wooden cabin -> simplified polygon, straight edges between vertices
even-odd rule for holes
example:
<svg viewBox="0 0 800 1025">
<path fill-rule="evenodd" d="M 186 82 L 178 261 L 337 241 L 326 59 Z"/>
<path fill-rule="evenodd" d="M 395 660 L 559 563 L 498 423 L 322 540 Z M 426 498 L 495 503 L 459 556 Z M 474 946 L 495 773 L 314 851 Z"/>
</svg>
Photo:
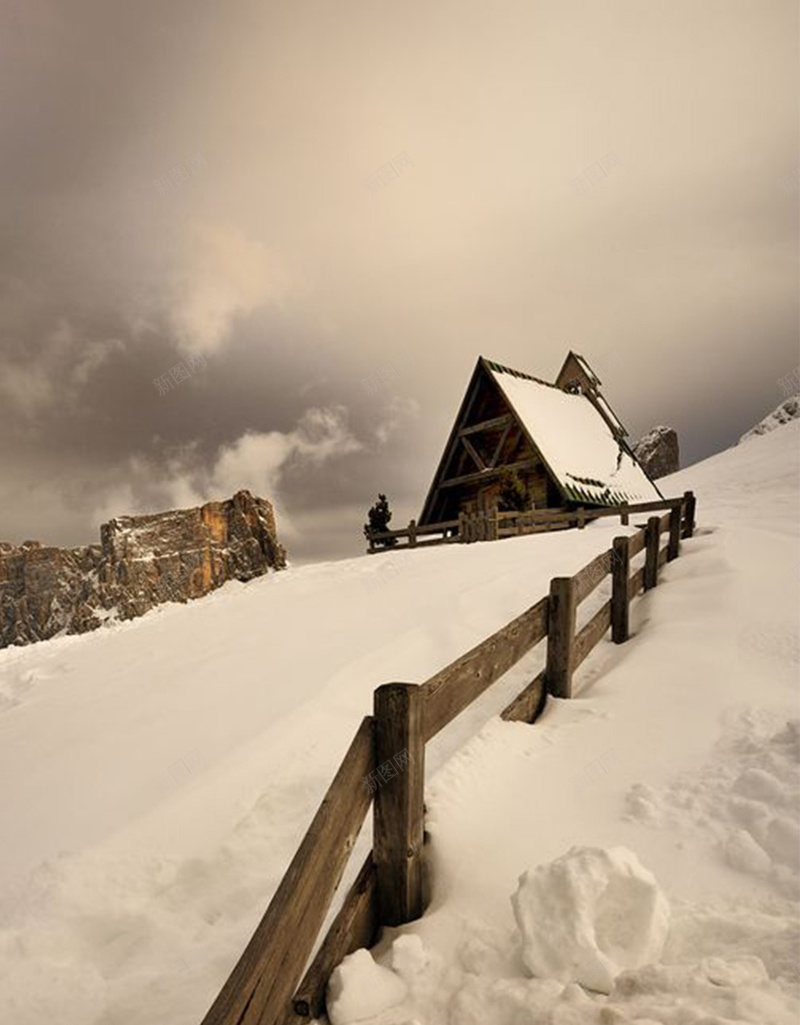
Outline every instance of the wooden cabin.
<svg viewBox="0 0 800 1025">
<path fill-rule="evenodd" d="M 531 508 L 586 508 L 661 500 L 661 492 L 639 465 L 627 440 L 627 432 L 600 390 L 601 382 L 582 355 L 569 352 L 554 384 L 479 356 L 418 522 L 422 526 L 456 519 L 460 513 L 486 512 L 503 507 L 500 495 L 502 469 L 514 471 L 528 488 Z"/>
</svg>

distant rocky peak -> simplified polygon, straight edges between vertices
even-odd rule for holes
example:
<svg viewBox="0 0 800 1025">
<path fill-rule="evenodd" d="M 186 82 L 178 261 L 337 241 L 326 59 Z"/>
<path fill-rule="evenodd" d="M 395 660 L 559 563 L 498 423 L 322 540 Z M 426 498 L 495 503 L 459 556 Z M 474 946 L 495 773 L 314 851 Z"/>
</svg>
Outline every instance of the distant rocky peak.
<svg viewBox="0 0 800 1025">
<path fill-rule="evenodd" d="M 637 442 L 634 448 L 634 453 L 639 463 L 650 478 L 654 480 L 676 472 L 679 468 L 679 445 L 677 432 L 672 428 L 661 425 L 653 428 Z"/>
</svg>

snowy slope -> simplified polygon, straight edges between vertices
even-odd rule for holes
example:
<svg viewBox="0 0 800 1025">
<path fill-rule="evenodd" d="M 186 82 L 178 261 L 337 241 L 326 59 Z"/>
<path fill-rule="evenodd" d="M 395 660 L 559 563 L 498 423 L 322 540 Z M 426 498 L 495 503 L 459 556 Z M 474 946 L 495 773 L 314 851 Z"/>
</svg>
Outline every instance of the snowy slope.
<svg viewBox="0 0 800 1025">
<path fill-rule="evenodd" d="M 384 941 L 379 952 L 408 986 L 407 1000 L 380 1016 L 363 1016 L 368 1025 L 393 1025 L 413 1020 L 430 1025 L 516 1025 L 535 1022 L 788 1023 L 797 1021 L 800 1010 L 800 887 L 800 731 L 798 727 L 798 424 L 664 479 L 666 495 L 692 488 L 698 493 L 701 530 L 663 574 L 664 586 L 635 605 L 635 636 L 624 648 L 605 643 L 579 673 L 577 699 L 552 703 L 535 728 L 493 721 L 436 775 L 427 795 L 436 884 L 432 905 L 423 920 L 399 932 L 422 943 Z M 609 997 L 590 996 L 576 986 L 529 978 L 521 963 L 520 939 L 509 899 L 522 872 L 586 845 L 597 848 L 626 847 L 656 876 L 672 907 L 672 921 L 661 967 L 629 971 Z M 542 933 L 558 933 L 568 908 L 553 896 L 538 923 Z M 357 1001 L 365 976 L 350 980 L 351 1016 L 338 1017 L 335 1025 L 361 1020 Z M 615 913 L 630 916 L 637 909 L 618 906 Z"/>
<path fill-rule="evenodd" d="M 0 1022 L 72 1025 L 196 1025 L 252 932 L 378 683 L 390 680 L 421 681 L 543 595 L 552 576 L 574 572 L 621 530 L 608 524 L 583 531 L 318 564 L 225 589 L 191 606 L 168 607 L 104 632 L 0 653 L 0 801 L 4 870 L 0 894 Z M 622 649 L 603 644 L 582 668 L 577 701 L 555 703 L 535 728 L 491 720 L 475 739 L 469 739 L 539 668 L 542 652 L 535 652 L 430 746 L 429 795 L 437 886 L 430 914 L 407 931 L 419 934 L 432 961 L 416 978 L 423 995 L 390 1013 L 389 1022 L 528 1022 L 475 1011 L 500 983 L 522 984 L 509 897 L 521 871 L 562 854 L 572 843 L 630 846 L 656 875 L 674 909 L 666 960 L 693 964 L 702 956 L 759 955 L 773 980 L 777 1010 L 766 1017 L 764 984 L 750 986 L 752 1010 L 730 1020 L 786 1021 L 797 939 L 796 866 L 788 863 L 798 813 L 788 774 L 776 793 L 742 794 L 744 809 L 731 805 L 729 794 L 743 772 L 781 772 L 794 756 L 778 741 L 789 714 L 797 715 L 797 423 L 664 480 L 665 495 L 695 488 L 704 531 L 664 573 L 666 585 L 638 604 L 636 637 Z M 747 813 L 775 835 L 767 859 L 751 870 L 735 839 Z M 562 1021 L 596 1021 L 593 1002 Z M 457 1006 L 466 979 L 475 994 L 473 1005 Z M 699 1019 L 651 1015 L 651 1020 L 687 1022 Z M 472 953 L 458 949 L 468 935 Z"/>
<path fill-rule="evenodd" d="M 553 574 L 575 571 L 610 542 L 613 526 L 583 530 L 568 550 L 557 535 L 494 545 L 452 546 L 305 566 L 243 584 L 231 584 L 191 606 L 168 606 L 106 631 L 0 652 L 0 820 L 3 824 L 3 875 L 0 884 L 0 963 L 9 973 L 0 984 L 0 1021 L 24 1025 L 57 1019 L 64 1025 L 103 1021 L 106 1012 L 119 1022 L 197 1022 L 254 928 L 379 684 L 392 680 L 421 681 L 542 597 Z M 528 680 L 524 663 L 432 747 L 430 765 L 434 769 Z M 81 993 L 73 1012 L 63 1007 L 63 992 Z"/>
<path fill-rule="evenodd" d="M 753 437 L 769 432 L 800 417 L 800 396 L 796 395 L 789 397 L 740 438 L 739 443 L 746 441 Z"/>
</svg>

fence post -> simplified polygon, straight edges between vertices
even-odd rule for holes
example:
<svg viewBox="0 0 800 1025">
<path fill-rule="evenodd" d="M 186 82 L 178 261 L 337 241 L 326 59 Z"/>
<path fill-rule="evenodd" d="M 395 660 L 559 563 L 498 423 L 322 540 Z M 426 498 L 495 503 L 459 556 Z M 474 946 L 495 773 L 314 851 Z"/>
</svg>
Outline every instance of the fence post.
<svg viewBox="0 0 800 1025">
<path fill-rule="evenodd" d="M 627 535 L 613 538 L 612 547 L 612 582 L 611 615 L 612 639 L 614 643 L 619 644 L 629 640 L 629 586 L 630 564 L 630 539 Z"/>
<path fill-rule="evenodd" d="M 624 511 L 621 511 L 620 516 L 620 524 L 625 526 L 629 525 L 629 512 L 627 511 L 627 507 L 624 507 Z"/>
<path fill-rule="evenodd" d="M 578 529 L 583 529 L 585 526 L 585 515 L 583 507 L 579 507 L 578 512 L 577 525 Z"/>
<path fill-rule="evenodd" d="M 645 535 L 646 556 L 644 574 L 644 590 L 652 589 L 657 585 L 658 567 L 658 554 L 660 539 L 660 517 L 655 516 L 648 519 Z"/>
<path fill-rule="evenodd" d="M 696 500 L 693 491 L 686 491 L 683 496 L 684 514 L 683 538 L 691 538 L 694 532 Z"/>
<path fill-rule="evenodd" d="M 381 686 L 374 693 L 374 706 L 376 741 L 377 789 L 374 796 L 373 829 L 373 856 L 375 863 L 379 922 L 383 925 L 398 926 L 419 918 L 424 910 L 423 899 L 424 765 L 425 749 L 423 727 L 423 689 L 418 685 L 394 683 Z"/>
<path fill-rule="evenodd" d="M 678 557 L 680 553 L 681 513 L 681 504 L 676 504 L 670 509 L 669 530 L 669 539 L 667 551 L 667 560 L 671 561 Z"/>
<path fill-rule="evenodd" d="M 546 675 L 549 692 L 557 697 L 571 698 L 572 676 L 574 669 L 574 645 L 577 602 L 575 582 L 573 577 L 559 577 L 551 579 L 549 599 Z"/>
<path fill-rule="evenodd" d="M 417 543 L 417 527 L 416 520 L 412 519 L 409 523 L 408 528 L 408 543 L 409 547 L 414 547 Z"/>
</svg>

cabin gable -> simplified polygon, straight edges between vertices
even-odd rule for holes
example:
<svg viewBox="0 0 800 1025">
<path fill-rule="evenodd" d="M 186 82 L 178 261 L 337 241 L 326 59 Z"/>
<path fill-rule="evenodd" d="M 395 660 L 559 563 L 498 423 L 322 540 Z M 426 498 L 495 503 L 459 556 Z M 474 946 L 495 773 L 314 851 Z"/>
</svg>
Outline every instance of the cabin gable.
<svg viewBox="0 0 800 1025">
<path fill-rule="evenodd" d="M 526 485 L 534 508 L 610 505 L 655 500 L 664 496 L 640 467 L 626 440 L 627 432 L 599 390 L 600 380 L 583 357 L 570 351 L 554 384 L 479 356 L 419 519 L 420 525 L 453 521 L 462 513 L 487 512 L 500 506 L 501 470 L 514 470 Z"/>
<path fill-rule="evenodd" d="M 488 368 L 490 364 L 479 358 L 419 519 L 421 525 L 455 519 L 462 512 L 470 512 L 497 507 L 500 500 L 500 475 L 503 468 L 514 469 L 528 486 L 537 507 L 561 504 L 561 493 L 544 460 Z"/>
</svg>

